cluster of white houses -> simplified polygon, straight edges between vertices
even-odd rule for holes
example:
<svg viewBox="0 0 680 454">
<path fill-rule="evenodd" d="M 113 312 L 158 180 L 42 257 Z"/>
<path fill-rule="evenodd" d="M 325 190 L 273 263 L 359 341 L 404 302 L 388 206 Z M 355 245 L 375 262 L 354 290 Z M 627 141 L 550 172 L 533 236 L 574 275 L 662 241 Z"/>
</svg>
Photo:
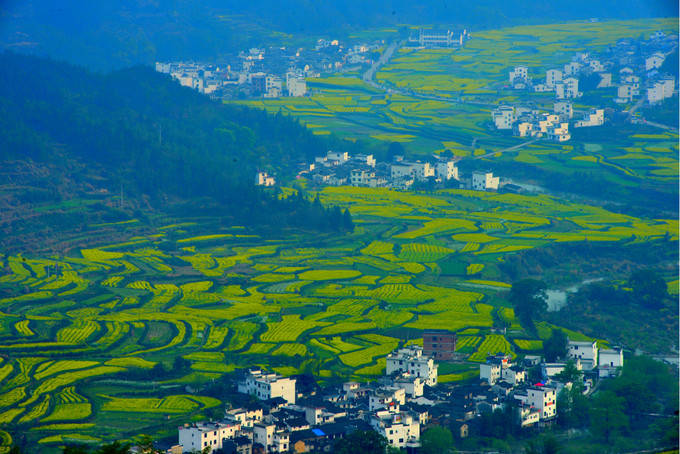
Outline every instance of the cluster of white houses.
<svg viewBox="0 0 680 454">
<path fill-rule="evenodd" d="M 156 62 L 155 67 L 156 71 L 168 74 L 182 85 L 214 97 L 224 97 L 227 92 L 236 91 L 242 95 L 270 98 L 277 98 L 282 96 L 299 97 L 307 95 L 306 77 L 319 77 L 320 73 L 339 71 L 349 65 L 353 67 L 372 63 L 371 53 L 380 47 L 381 43 L 362 43 L 349 46 L 345 46 L 337 40 L 319 39 L 313 49 L 277 47 L 261 48 L 252 48 L 230 57 L 220 64 L 212 63 L 181 62 Z"/>
<path fill-rule="evenodd" d="M 567 362 L 546 363 L 536 356 L 526 356 L 521 364 L 513 364 L 510 357 L 504 354 L 488 356 L 486 363 L 480 364 L 479 374 L 480 380 L 495 388 L 503 395 L 512 396 L 519 408 L 519 415 L 522 427 L 548 423 L 557 416 L 556 396 L 563 387 L 572 387 L 572 383 L 557 380 L 558 375 L 566 369 Z M 616 376 L 623 364 L 623 353 L 621 348 L 599 350 L 595 341 L 582 342 L 569 340 L 566 360 L 572 360 L 577 370 L 589 373 L 583 375 L 584 385 L 584 393 L 590 392 L 594 378 L 607 378 Z M 538 383 L 528 383 L 527 367 L 540 365 L 542 380 Z"/>
<path fill-rule="evenodd" d="M 497 130 L 512 130 L 513 134 L 520 137 L 545 137 L 550 140 L 560 142 L 568 141 L 571 137 L 569 130 L 570 121 L 575 128 L 600 126 L 605 123 L 604 109 L 592 109 L 584 113 L 580 119 L 572 121 L 574 115 L 572 102 L 567 101 L 554 102 L 553 112 L 542 112 L 534 108 L 518 106 L 503 105 L 492 111 L 492 119 Z"/>
<path fill-rule="evenodd" d="M 599 76 L 596 89 L 615 87 L 617 95 L 614 101 L 620 104 L 626 104 L 636 100 L 645 89 L 646 101 L 650 104 L 654 104 L 672 96 L 675 92 L 675 77 L 658 72 L 668 54 L 677 47 L 677 35 L 667 37 L 664 32 L 659 31 L 652 34 L 649 39 L 637 42 L 631 39 L 623 39 L 596 58 L 585 51 L 574 55 L 570 62 L 559 68 L 548 69 L 544 80 L 535 83 L 527 66 L 516 66 L 509 73 L 509 82 L 514 89 L 538 92 L 554 92 L 557 100 L 565 100 L 579 98 L 583 94 L 579 89 L 579 76 L 586 74 Z"/>
<path fill-rule="evenodd" d="M 305 164 L 303 169 L 299 172 L 298 177 L 306 177 L 318 184 L 335 186 L 346 185 L 369 187 L 390 187 L 400 189 L 408 189 L 416 182 L 433 181 L 439 183 L 453 182 L 456 186 L 470 188 L 476 190 L 498 190 L 501 180 L 488 171 L 474 171 L 467 180 L 461 179 L 456 159 L 434 155 L 427 161 L 409 161 L 399 156 L 389 163 L 377 162 L 373 155 L 360 154 L 351 156 L 346 152 L 327 151 L 327 155 L 315 158 L 315 163 Z"/>
<path fill-rule="evenodd" d="M 373 430 L 385 436 L 391 446 L 402 448 L 419 446 L 421 426 L 428 422 L 428 414 L 416 401 L 423 398 L 425 387 L 434 387 L 437 383 L 437 365 L 431 357 L 424 355 L 421 347 L 411 346 L 394 351 L 387 357 L 386 376 L 377 384 L 367 386 L 351 381 L 320 399 L 307 399 L 303 402 L 295 402 L 298 396 L 295 379 L 250 369 L 238 386 L 238 392 L 251 395 L 266 404 L 268 411 L 258 406 L 249 409 L 239 408 L 227 410 L 223 421 L 187 424 L 178 428 L 180 452 L 200 452 L 205 449 L 245 454 L 256 453 L 313 452 L 328 451 L 336 440 L 355 430 Z"/>
<path fill-rule="evenodd" d="M 417 453 L 421 434 L 427 424 L 439 424 L 455 428 L 455 438 L 465 438 L 482 413 L 512 404 L 523 427 L 550 425 L 557 415 L 557 395 L 563 387 L 571 387 L 572 383 L 561 381 L 558 374 L 564 370 L 568 363 L 546 363 L 538 356 L 528 356 L 516 364 L 506 354 L 491 355 L 479 368 L 480 381 L 476 384 L 439 384 L 436 357 L 449 361 L 455 354 L 456 335 L 447 331 L 433 330 L 423 334 L 424 349 L 415 345 L 400 348 L 387 355 L 385 375 L 376 382 L 369 383 L 347 382 L 342 385 L 303 393 L 297 390 L 297 379 L 249 369 L 238 384 L 238 392 L 255 397 L 259 403 L 243 408 L 228 408 L 222 421 L 194 423 L 179 427 L 179 444 L 173 448 L 172 454 L 219 450 L 227 454 L 331 452 L 335 442 L 356 430 L 373 430 L 384 436 L 392 447 Z M 614 376 L 623 365 L 622 349 L 599 350 L 596 343 L 569 341 L 567 356 L 584 375 L 585 392 L 592 390 L 593 380 Z M 540 366 L 543 378 L 537 383 L 529 382 L 528 368 Z"/>
</svg>

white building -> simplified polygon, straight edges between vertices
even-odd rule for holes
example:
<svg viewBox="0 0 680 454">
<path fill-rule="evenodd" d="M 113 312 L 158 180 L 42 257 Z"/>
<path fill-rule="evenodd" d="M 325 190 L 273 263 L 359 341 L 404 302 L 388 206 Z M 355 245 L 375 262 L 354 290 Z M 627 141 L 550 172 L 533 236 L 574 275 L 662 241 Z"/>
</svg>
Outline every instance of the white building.
<svg viewBox="0 0 680 454">
<path fill-rule="evenodd" d="M 295 388 L 296 380 L 291 378 L 282 377 L 277 374 L 266 374 L 259 370 L 250 370 L 244 381 L 238 383 L 238 391 L 242 393 L 249 394 L 255 396 L 261 400 L 266 400 L 278 397 L 285 399 L 289 404 L 295 404 L 296 393 Z"/>
<path fill-rule="evenodd" d="M 559 99 L 568 99 L 580 97 L 581 95 L 578 90 L 578 79 L 571 77 L 567 77 L 560 83 L 556 84 L 555 88 L 556 92 L 556 97 Z"/>
<path fill-rule="evenodd" d="M 515 124 L 513 130 L 513 134 L 520 137 L 527 137 L 536 135 L 540 131 L 535 131 L 533 123 L 527 121 L 523 121 Z"/>
<path fill-rule="evenodd" d="M 352 160 L 364 165 L 371 167 L 375 167 L 376 165 L 376 160 L 372 154 L 358 154 L 354 156 L 353 155 Z"/>
<path fill-rule="evenodd" d="M 240 425 L 236 424 L 228 424 L 220 423 L 205 422 L 178 427 L 179 437 L 179 444 L 185 452 L 200 452 L 207 447 L 210 447 L 210 453 L 214 450 L 222 449 L 224 440 L 231 439 L 235 437 L 240 430 Z"/>
<path fill-rule="evenodd" d="M 603 72 L 599 74 L 601 78 L 596 88 L 607 88 L 612 87 L 612 74 Z"/>
<path fill-rule="evenodd" d="M 567 357 L 574 359 L 579 359 L 584 370 L 590 370 L 597 366 L 598 362 L 598 349 L 596 341 L 569 341 L 568 346 Z"/>
<path fill-rule="evenodd" d="M 417 180 L 422 181 L 430 177 L 434 177 L 435 173 L 435 169 L 428 163 L 414 162 L 414 163 L 402 161 L 391 165 L 390 170 L 391 177 L 393 180 L 401 178 L 407 178 L 411 177 Z"/>
<path fill-rule="evenodd" d="M 279 98 L 282 94 L 282 87 L 283 83 L 280 77 L 271 75 L 267 75 L 265 79 L 265 88 L 266 92 L 263 97 L 270 98 Z"/>
<path fill-rule="evenodd" d="M 603 72 L 605 69 L 604 65 L 598 60 L 591 60 L 589 63 L 590 69 L 594 72 Z"/>
<path fill-rule="evenodd" d="M 334 163 L 338 164 L 342 164 L 346 162 L 350 159 L 348 152 L 338 152 L 328 151 L 326 157 L 328 161 L 334 161 Z"/>
<path fill-rule="evenodd" d="M 256 185 L 267 186 L 271 186 L 275 185 L 275 178 L 271 176 L 266 172 L 258 172 L 256 175 L 255 183 Z"/>
<path fill-rule="evenodd" d="M 491 190 L 497 190 L 499 186 L 500 178 L 498 177 L 494 177 L 492 172 L 484 172 L 476 171 L 472 173 L 472 189 L 480 191 Z"/>
<path fill-rule="evenodd" d="M 618 87 L 617 94 L 617 98 L 614 99 L 615 102 L 620 103 L 625 103 L 632 102 L 633 98 L 639 94 L 639 90 L 635 88 L 630 84 L 623 84 Z"/>
<path fill-rule="evenodd" d="M 424 392 L 424 387 L 425 381 L 420 377 L 414 377 L 407 373 L 404 373 L 393 381 L 393 385 L 396 387 L 402 388 L 409 397 L 414 398 L 418 397 L 423 396 Z"/>
<path fill-rule="evenodd" d="M 496 362 L 488 362 L 486 363 L 480 364 L 480 380 L 485 381 L 490 385 L 494 385 L 500 380 L 502 371 L 502 367 L 500 363 Z"/>
<path fill-rule="evenodd" d="M 651 71 L 649 70 L 657 69 L 661 67 L 665 59 L 665 55 L 661 52 L 657 52 L 645 59 L 645 67 L 646 71 Z"/>
<path fill-rule="evenodd" d="M 373 411 L 385 409 L 391 412 L 399 412 L 399 405 L 404 405 L 406 401 L 406 394 L 405 389 L 396 387 L 385 387 L 375 391 L 369 395 L 369 411 Z"/>
<path fill-rule="evenodd" d="M 605 120 L 604 113 L 604 109 L 592 109 L 584 115 L 583 119 L 575 122 L 575 127 L 587 127 L 600 126 L 604 124 Z"/>
<path fill-rule="evenodd" d="M 437 383 L 437 366 L 431 357 L 423 355 L 422 348 L 418 346 L 412 346 L 403 348 L 389 354 L 386 361 L 386 375 L 388 376 L 394 373 L 408 373 L 412 376 L 423 378 L 428 386 L 435 386 Z"/>
<path fill-rule="evenodd" d="M 307 92 L 307 88 L 306 81 L 303 77 L 299 77 L 287 74 L 286 85 L 288 96 L 293 97 L 300 97 L 305 96 Z"/>
<path fill-rule="evenodd" d="M 566 119 L 571 119 L 573 116 L 573 103 L 566 101 L 562 101 L 554 103 L 554 113 Z"/>
<path fill-rule="evenodd" d="M 497 129 L 504 130 L 511 129 L 513 123 L 515 119 L 514 107 L 510 106 L 500 106 L 492 112 L 492 118 Z"/>
<path fill-rule="evenodd" d="M 241 408 L 237 408 L 235 409 L 227 410 L 225 413 L 225 420 L 230 421 L 235 424 L 238 424 L 242 427 L 252 427 L 254 423 L 262 421 L 263 415 L 263 410 L 260 408 L 252 410 L 249 410 Z"/>
<path fill-rule="evenodd" d="M 350 184 L 353 186 L 369 186 L 370 181 L 375 178 L 375 172 L 373 171 L 362 169 L 353 169 L 350 174 Z"/>
<path fill-rule="evenodd" d="M 571 62 L 569 63 L 564 65 L 564 69 L 563 74 L 565 76 L 573 76 L 578 74 L 582 65 L 578 62 Z"/>
<path fill-rule="evenodd" d="M 405 448 L 408 442 L 418 441 L 420 438 L 420 423 L 418 418 L 409 413 L 403 412 L 394 414 L 386 411 L 380 411 L 371 417 L 370 423 L 374 430 L 386 437 L 390 446 L 397 448 Z"/>
<path fill-rule="evenodd" d="M 288 452 L 290 441 L 290 434 L 287 432 L 277 428 L 276 424 L 266 424 L 258 423 L 253 425 L 253 443 L 258 443 L 262 445 L 267 453 L 281 453 Z"/>
<path fill-rule="evenodd" d="M 513 70 L 509 72 L 509 82 L 516 88 L 524 88 L 529 81 L 528 71 L 528 67 L 524 66 L 516 66 Z"/>
<path fill-rule="evenodd" d="M 546 72 L 546 86 L 550 87 L 551 89 L 555 89 L 556 84 L 562 82 L 563 74 L 561 70 L 555 69 L 551 69 Z"/>
<path fill-rule="evenodd" d="M 567 141 L 571 138 L 568 127 L 570 125 L 566 122 L 561 122 L 548 126 L 547 131 L 547 138 L 552 141 L 561 142 Z"/>
<path fill-rule="evenodd" d="M 647 90 L 647 99 L 650 104 L 652 104 L 660 102 L 667 98 L 672 97 L 674 92 L 675 86 L 675 78 L 669 77 L 656 82 L 651 86 Z"/>
<path fill-rule="evenodd" d="M 305 407 L 305 418 L 307 422 L 311 425 L 317 425 L 333 423 L 337 418 L 341 418 L 347 415 L 345 411 L 339 412 L 331 412 L 326 410 L 328 409 L 321 407 Z"/>
<path fill-rule="evenodd" d="M 540 411 L 540 420 L 548 420 L 554 418 L 556 415 L 556 390 L 553 388 L 543 386 L 537 387 L 531 387 L 527 389 L 527 404 Z"/>
<path fill-rule="evenodd" d="M 623 350 L 620 348 L 616 348 L 612 349 L 604 349 L 599 351 L 598 365 L 599 377 L 601 378 L 615 376 L 617 372 L 617 368 L 623 367 L 624 358 L 623 357 Z"/>
<path fill-rule="evenodd" d="M 515 386 L 526 381 L 526 371 L 518 366 L 511 366 L 501 370 L 501 380 L 513 386 Z"/>
<path fill-rule="evenodd" d="M 459 176 L 458 169 L 454 161 L 441 161 L 436 162 L 434 168 L 436 177 L 444 181 L 454 179 L 458 180 Z"/>
</svg>

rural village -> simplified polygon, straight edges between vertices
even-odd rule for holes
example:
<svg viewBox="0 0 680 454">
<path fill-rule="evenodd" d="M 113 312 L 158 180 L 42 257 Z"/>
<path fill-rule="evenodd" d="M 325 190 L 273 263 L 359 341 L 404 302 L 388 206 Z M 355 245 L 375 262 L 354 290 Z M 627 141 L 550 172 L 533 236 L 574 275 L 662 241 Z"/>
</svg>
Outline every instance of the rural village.
<svg viewBox="0 0 680 454">
<path fill-rule="evenodd" d="M 414 454 L 419 452 L 421 432 L 434 425 L 455 427 L 454 436 L 464 440 L 472 430 L 479 432 L 484 423 L 483 416 L 499 409 L 508 413 L 507 425 L 517 424 L 523 429 L 549 427 L 557 418 L 557 396 L 561 390 L 576 387 L 584 394 L 589 395 L 600 380 L 615 377 L 624 365 L 622 348 L 599 349 L 596 342 L 569 341 L 563 361 L 546 362 L 542 356 L 532 355 L 514 359 L 503 353 L 488 356 L 486 362 L 479 364 L 479 382 L 461 385 L 438 383 L 438 362 L 459 361 L 462 355 L 456 351 L 456 334 L 445 330 L 430 330 L 423 333 L 422 346 L 412 345 L 394 351 L 387 356 L 385 376 L 375 382 L 346 382 L 340 387 L 320 387 L 314 383 L 307 383 L 301 388 L 293 378 L 255 369 L 244 371 L 237 387 L 238 392 L 257 398 L 244 408 L 228 408 L 223 420 L 188 423 L 178 428 L 178 444 L 167 449 L 167 454 L 204 453 L 245 454 L 331 452 L 336 441 L 358 430 L 371 430 L 383 435 L 391 446 Z"/>
</svg>

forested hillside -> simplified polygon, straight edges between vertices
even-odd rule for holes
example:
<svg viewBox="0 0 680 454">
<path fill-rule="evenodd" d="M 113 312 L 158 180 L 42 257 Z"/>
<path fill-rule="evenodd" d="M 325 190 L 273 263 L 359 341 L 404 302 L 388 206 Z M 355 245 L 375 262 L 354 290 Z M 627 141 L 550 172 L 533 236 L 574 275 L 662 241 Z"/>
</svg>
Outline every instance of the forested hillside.
<svg viewBox="0 0 680 454">
<path fill-rule="evenodd" d="M 221 214 L 243 224 L 295 225 L 301 222 L 300 211 L 312 206 L 304 199 L 283 201 L 254 187 L 254 174 L 259 167 L 284 175 L 298 162 L 307 161 L 331 147 L 338 149 L 357 145 L 315 137 L 293 119 L 243 107 L 223 105 L 175 83 L 168 77 L 142 67 L 123 70 L 106 75 L 95 75 L 72 65 L 26 56 L 5 54 L 0 56 L 0 158 L 7 183 L 4 187 L 2 227 L 37 214 L 32 212 L 8 216 L 13 209 L 34 207 L 38 203 L 60 202 L 82 196 L 83 192 L 116 194 L 123 189 L 133 206 L 140 206 L 139 199 L 149 207 L 164 208 L 168 200 L 187 200 L 206 198 L 218 205 Z M 75 225 L 86 221 L 69 219 Z M 201 210 L 195 203 L 192 210 Z"/>
</svg>

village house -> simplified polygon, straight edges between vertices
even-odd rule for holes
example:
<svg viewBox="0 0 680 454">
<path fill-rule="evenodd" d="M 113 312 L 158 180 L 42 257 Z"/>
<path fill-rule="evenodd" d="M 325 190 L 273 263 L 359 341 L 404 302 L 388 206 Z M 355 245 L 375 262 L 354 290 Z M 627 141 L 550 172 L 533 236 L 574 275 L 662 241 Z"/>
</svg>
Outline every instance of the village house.
<svg viewBox="0 0 680 454">
<path fill-rule="evenodd" d="M 488 171 L 474 171 L 472 175 L 471 185 L 473 190 L 481 191 L 492 190 L 498 190 L 500 179 L 499 177 L 494 177 L 492 172 Z"/>
<path fill-rule="evenodd" d="M 598 349 L 596 341 L 570 341 L 568 342 L 567 353 L 567 357 L 575 360 L 579 360 L 584 370 L 590 370 L 598 366 Z"/>
<path fill-rule="evenodd" d="M 295 386 L 297 381 L 293 378 L 282 377 L 277 374 L 269 373 L 265 373 L 258 369 L 254 370 L 249 370 L 246 375 L 245 379 L 238 383 L 238 391 L 245 394 L 249 394 L 254 396 L 261 400 L 267 400 L 278 397 L 283 398 L 287 403 L 295 404 L 296 395 Z"/>
<path fill-rule="evenodd" d="M 604 113 L 604 109 L 591 109 L 588 113 L 584 114 L 583 119 L 575 122 L 574 127 L 578 128 L 581 127 L 587 127 L 600 126 L 604 124 L 605 120 Z"/>
<path fill-rule="evenodd" d="M 202 423 L 187 424 L 178 428 L 179 434 L 179 445 L 181 445 L 183 450 L 187 452 L 200 451 L 208 447 L 210 448 L 209 452 L 215 450 L 222 449 L 224 440 L 234 438 L 241 428 L 239 424 L 220 423 L 204 422 Z"/>
<path fill-rule="evenodd" d="M 428 386 L 435 386 L 437 383 L 437 366 L 432 358 L 423 354 L 422 348 L 418 346 L 410 346 L 398 350 L 389 354 L 386 361 L 386 371 L 385 373 L 388 377 L 394 373 L 402 373 L 406 372 L 413 376 L 423 378 Z"/>
</svg>

